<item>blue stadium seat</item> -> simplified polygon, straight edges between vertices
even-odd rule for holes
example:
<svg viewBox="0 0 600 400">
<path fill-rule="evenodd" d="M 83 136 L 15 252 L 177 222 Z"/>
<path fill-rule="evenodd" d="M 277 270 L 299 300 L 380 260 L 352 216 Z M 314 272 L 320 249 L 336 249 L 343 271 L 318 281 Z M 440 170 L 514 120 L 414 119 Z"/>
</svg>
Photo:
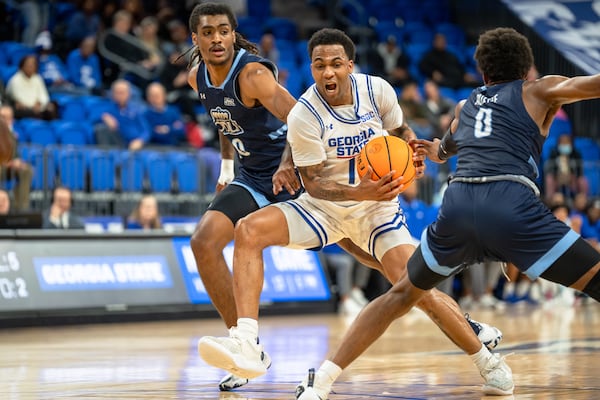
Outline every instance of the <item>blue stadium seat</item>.
<svg viewBox="0 0 600 400">
<path fill-rule="evenodd" d="M 83 122 L 68 121 L 62 120 L 56 120 L 51 122 L 58 142 L 63 145 L 86 145 L 90 143 L 90 131 Z"/>
<path fill-rule="evenodd" d="M 4 84 L 4 86 L 6 86 L 11 77 L 17 72 L 18 68 L 17 66 L 9 65 L 1 65 L 0 68 L 0 78 Z"/>
<path fill-rule="evenodd" d="M 445 22 L 447 23 L 442 23 L 436 26 L 436 33 L 442 33 L 446 37 L 446 41 L 448 45 L 456 46 L 462 48 L 465 44 L 465 34 L 462 28 L 456 24 Z"/>
<path fill-rule="evenodd" d="M 583 172 L 588 182 L 589 188 L 589 197 L 595 197 L 600 196 L 600 161 L 584 161 L 583 166 Z"/>
<path fill-rule="evenodd" d="M 87 166 L 85 151 L 79 148 L 71 146 L 66 147 L 62 147 L 57 150 L 57 157 L 58 171 L 62 185 L 74 191 L 81 191 L 86 188 Z"/>
<path fill-rule="evenodd" d="M 86 118 L 90 123 L 94 124 L 100 122 L 102 114 L 112 108 L 112 102 L 110 99 L 94 96 L 83 96 L 81 98 L 84 104 L 86 111 Z"/>
<path fill-rule="evenodd" d="M 171 161 L 174 167 L 175 179 L 178 190 L 181 193 L 199 193 L 201 186 L 201 171 L 202 165 L 194 154 L 182 152 L 172 152 L 170 155 Z"/>
<path fill-rule="evenodd" d="M 263 27 L 265 31 L 269 31 L 275 36 L 276 40 L 284 40 L 295 41 L 297 38 L 297 26 L 295 22 L 290 19 L 281 17 L 269 17 L 266 21 Z"/>
<path fill-rule="evenodd" d="M 71 98 L 59 104 L 59 110 L 61 119 L 72 121 L 80 121 L 87 117 L 87 111 L 86 106 L 84 102 L 81 98 Z"/>
<path fill-rule="evenodd" d="M 146 152 L 144 159 L 146 172 L 147 170 L 149 188 L 153 192 L 166 193 L 171 192 L 173 180 L 173 165 L 167 154 L 164 152 Z"/>
<path fill-rule="evenodd" d="M 127 150 L 120 152 L 119 163 L 121 171 L 120 178 L 122 192 L 138 192 L 143 190 L 145 185 L 145 166 L 143 152 L 132 152 Z"/>
<path fill-rule="evenodd" d="M 598 142 L 594 139 L 590 137 L 583 137 L 576 136 L 574 139 L 574 146 L 581 154 L 584 161 L 600 161 L 600 146 Z"/>
<path fill-rule="evenodd" d="M 32 165 L 34 173 L 33 173 L 31 190 L 42 190 L 55 188 L 55 178 L 57 174 L 56 168 L 56 164 L 54 156 L 51 152 L 38 145 L 33 145 L 22 148 L 22 159 Z"/>
<path fill-rule="evenodd" d="M 24 118 L 19 121 L 19 126 L 21 131 L 30 143 L 44 146 L 57 144 L 57 141 L 53 127 L 49 122 L 42 120 L 30 118 Z"/>
<path fill-rule="evenodd" d="M 115 155 L 113 151 L 101 149 L 94 149 L 88 153 L 88 161 L 90 176 L 90 189 L 93 192 L 108 191 L 114 191 L 116 187 L 116 164 Z"/>
</svg>

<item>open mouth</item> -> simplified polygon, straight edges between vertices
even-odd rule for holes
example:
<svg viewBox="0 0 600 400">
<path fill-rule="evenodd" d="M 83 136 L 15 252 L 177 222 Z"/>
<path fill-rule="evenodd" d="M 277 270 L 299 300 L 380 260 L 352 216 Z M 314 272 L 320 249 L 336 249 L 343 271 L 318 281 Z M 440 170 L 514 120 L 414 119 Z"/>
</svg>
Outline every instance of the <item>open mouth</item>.
<svg viewBox="0 0 600 400">
<path fill-rule="evenodd" d="M 326 84 L 325 87 L 326 91 L 330 92 L 335 90 L 337 87 L 338 86 L 334 83 L 328 83 L 330 84 Z"/>
</svg>

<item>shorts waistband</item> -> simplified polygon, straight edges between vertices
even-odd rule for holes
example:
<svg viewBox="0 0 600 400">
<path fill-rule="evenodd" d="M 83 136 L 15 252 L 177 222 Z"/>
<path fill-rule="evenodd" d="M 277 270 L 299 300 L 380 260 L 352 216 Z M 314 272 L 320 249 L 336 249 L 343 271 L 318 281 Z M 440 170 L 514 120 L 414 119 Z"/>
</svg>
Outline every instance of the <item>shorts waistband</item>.
<svg viewBox="0 0 600 400">
<path fill-rule="evenodd" d="M 512 181 L 520 183 L 532 189 L 536 196 L 540 197 L 540 192 L 535 183 L 525 176 L 521 175 L 504 174 L 500 175 L 477 177 L 451 177 L 448 179 L 448 183 L 454 182 L 475 183 L 484 183 L 500 181 Z"/>
</svg>

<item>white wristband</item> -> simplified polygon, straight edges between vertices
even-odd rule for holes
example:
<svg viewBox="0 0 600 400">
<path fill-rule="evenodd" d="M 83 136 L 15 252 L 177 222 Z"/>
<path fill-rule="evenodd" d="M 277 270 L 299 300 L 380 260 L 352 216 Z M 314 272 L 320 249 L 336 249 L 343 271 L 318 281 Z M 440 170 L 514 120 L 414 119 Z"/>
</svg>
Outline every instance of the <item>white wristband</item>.
<svg viewBox="0 0 600 400">
<path fill-rule="evenodd" d="M 218 184 L 222 185 L 229 184 L 234 178 L 234 159 L 222 159 L 221 164 L 220 174 L 218 180 Z"/>
</svg>

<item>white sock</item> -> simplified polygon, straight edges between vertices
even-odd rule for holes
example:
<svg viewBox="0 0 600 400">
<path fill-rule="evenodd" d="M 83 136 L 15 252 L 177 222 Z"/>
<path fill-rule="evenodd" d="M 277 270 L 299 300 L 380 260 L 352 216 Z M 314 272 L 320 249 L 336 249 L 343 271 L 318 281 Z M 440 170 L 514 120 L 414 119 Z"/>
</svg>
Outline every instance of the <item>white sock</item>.
<svg viewBox="0 0 600 400">
<path fill-rule="evenodd" d="M 487 363 L 487 362 L 492 355 L 489 350 L 484 346 L 483 344 L 481 348 L 477 353 L 470 355 L 470 357 L 473 361 L 477 367 L 480 372 L 483 368 L 484 368 Z"/>
<path fill-rule="evenodd" d="M 325 360 L 320 367 L 316 373 L 315 380 L 318 380 L 318 387 L 329 390 L 334 382 L 339 376 L 342 372 L 342 369 L 334 363 L 328 360 Z"/>
<path fill-rule="evenodd" d="M 240 338 L 249 339 L 247 340 L 257 341 L 258 335 L 258 321 L 254 319 L 250 318 L 238 318 L 237 323 L 237 333 Z"/>
</svg>

